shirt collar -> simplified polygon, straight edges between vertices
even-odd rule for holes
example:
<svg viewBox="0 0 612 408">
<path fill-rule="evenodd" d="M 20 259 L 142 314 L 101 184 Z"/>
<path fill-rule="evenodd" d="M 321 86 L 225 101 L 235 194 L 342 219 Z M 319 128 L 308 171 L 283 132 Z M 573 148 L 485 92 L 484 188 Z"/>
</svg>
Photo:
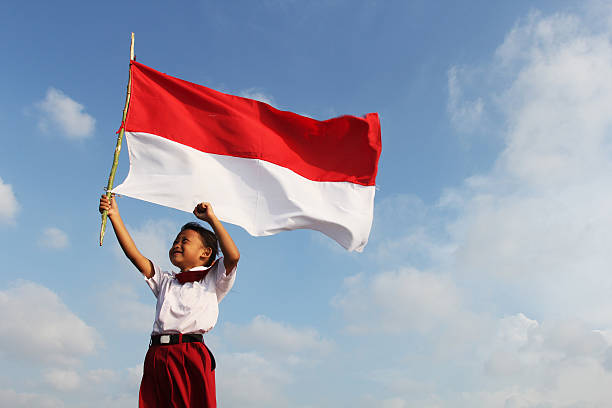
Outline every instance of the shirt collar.
<svg viewBox="0 0 612 408">
<path fill-rule="evenodd" d="M 209 269 L 212 265 L 210 266 L 197 266 L 193 268 L 192 268 L 188 271 L 192 271 L 205 270 Z"/>
<path fill-rule="evenodd" d="M 197 266 L 193 268 L 189 269 L 189 271 L 194 271 L 210 269 L 211 267 L 215 265 L 216 261 L 215 261 L 209 266 Z M 174 276 L 181 273 L 181 271 L 177 272 L 173 272 L 173 276 Z"/>
</svg>

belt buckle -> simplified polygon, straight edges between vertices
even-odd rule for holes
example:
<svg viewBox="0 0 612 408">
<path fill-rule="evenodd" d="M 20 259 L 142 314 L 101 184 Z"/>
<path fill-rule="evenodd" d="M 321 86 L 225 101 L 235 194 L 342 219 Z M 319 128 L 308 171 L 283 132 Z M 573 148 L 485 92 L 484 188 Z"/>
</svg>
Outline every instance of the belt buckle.
<svg viewBox="0 0 612 408">
<path fill-rule="evenodd" d="M 170 342 L 170 335 L 161 335 L 160 338 L 160 344 L 169 344 Z"/>
</svg>

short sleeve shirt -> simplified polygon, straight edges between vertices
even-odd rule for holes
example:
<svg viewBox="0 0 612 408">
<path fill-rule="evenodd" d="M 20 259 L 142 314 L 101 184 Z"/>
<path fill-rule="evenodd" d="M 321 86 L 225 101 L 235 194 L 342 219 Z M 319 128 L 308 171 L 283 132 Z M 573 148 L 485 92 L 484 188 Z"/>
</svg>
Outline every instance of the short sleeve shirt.
<svg viewBox="0 0 612 408">
<path fill-rule="evenodd" d="M 179 333 L 203 333 L 212 329 L 217 322 L 219 311 L 218 304 L 233 286 L 236 274 L 236 267 L 227 276 L 222 258 L 220 258 L 202 280 L 181 284 L 175 277 L 177 273 L 163 271 L 154 263 L 154 276 L 149 279 L 144 278 L 157 299 L 156 314 L 152 334 Z M 204 270 L 209 268 L 201 266 L 191 270 Z"/>
</svg>

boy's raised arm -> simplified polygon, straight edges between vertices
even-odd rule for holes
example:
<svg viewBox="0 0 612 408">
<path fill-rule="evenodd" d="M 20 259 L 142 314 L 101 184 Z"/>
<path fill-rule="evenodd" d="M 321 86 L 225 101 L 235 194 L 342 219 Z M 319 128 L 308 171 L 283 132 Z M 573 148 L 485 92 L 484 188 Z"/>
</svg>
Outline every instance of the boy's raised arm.
<svg viewBox="0 0 612 408">
<path fill-rule="evenodd" d="M 137 269 L 147 278 L 153 277 L 154 273 L 154 268 L 152 262 L 140 253 L 129 233 L 122 220 L 114 197 L 109 200 L 105 195 L 102 195 L 99 208 L 100 212 L 107 210 L 109 219 L 110 219 L 116 236 L 124 253 Z"/>
<path fill-rule="evenodd" d="M 211 227 L 217 237 L 224 259 L 224 263 L 226 274 L 229 274 L 237 265 L 240 258 L 240 254 L 238 249 L 228 232 L 213 212 L 211 204 L 206 202 L 202 202 L 196 206 L 193 212 L 197 218 L 207 222 Z"/>
</svg>

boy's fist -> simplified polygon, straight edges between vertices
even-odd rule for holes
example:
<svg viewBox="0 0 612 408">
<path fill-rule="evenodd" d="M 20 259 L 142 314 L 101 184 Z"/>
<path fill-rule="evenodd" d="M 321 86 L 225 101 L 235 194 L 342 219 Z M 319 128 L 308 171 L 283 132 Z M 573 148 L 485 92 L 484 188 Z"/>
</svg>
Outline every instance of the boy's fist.
<svg viewBox="0 0 612 408">
<path fill-rule="evenodd" d="M 109 199 L 106 195 L 102 195 L 100 199 L 99 209 L 100 213 L 103 213 L 106 209 L 108 216 L 114 215 L 118 212 L 116 204 L 114 195 L 111 196 L 110 201 Z"/>
<path fill-rule="evenodd" d="M 210 203 L 206 202 L 202 202 L 196 206 L 193 212 L 194 215 L 199 219 L 207 222 L 210 223 L 212 219 L 216 217 L 213 211 L 212 206 Z"/>
</svg>

